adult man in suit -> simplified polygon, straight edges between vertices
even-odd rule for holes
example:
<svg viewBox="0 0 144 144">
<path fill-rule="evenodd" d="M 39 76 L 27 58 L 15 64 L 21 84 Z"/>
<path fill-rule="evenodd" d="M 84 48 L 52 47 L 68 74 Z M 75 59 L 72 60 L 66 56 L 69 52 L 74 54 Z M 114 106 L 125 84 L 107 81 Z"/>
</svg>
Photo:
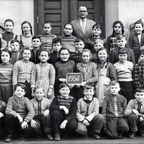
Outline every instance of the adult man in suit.
<svg viewBox="0 0 144 144">
<path fill-rule="evenodd" d="M 86 7 L 84 6 L 80 6 L 79 9 L 78 13 L 79 17 L 80 18 L 71 22 L 71 23 L 73 27 L 73 34 L 75 37 L 83 39 L 85 41 L 90 37 L 92 36 L 92 27 L 95 23 L 96 22 L 87 18 L 88 12 Z"/>
</svg>

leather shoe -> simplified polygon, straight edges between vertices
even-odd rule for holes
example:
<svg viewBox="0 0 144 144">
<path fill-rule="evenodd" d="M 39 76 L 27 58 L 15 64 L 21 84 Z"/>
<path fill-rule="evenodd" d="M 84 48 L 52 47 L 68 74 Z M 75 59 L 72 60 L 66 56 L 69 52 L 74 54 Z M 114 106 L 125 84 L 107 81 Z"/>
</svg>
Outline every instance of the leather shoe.
<svg viewBox="0 0 144 144">
<path fill-rule="evenodd" d="M 54 138 L 55 141 L 60 141 L 60 134 L 59 133 L 55 133 Z"/>
<path fill-rule="evenodd" d="M 134 139 L 135 135 L 135 133 L 133 132 L 129 134 L 129 137 L 130 139 Z"/>
<path fill-rule="evenodd" d="M 96 139 L 100 139 L 100 135 L 98 133 L 94 133 L 93 137 Z"/>
<path fill-rule="evenodd" d="M 53 140 L 53 138 L 51 134 L 47 134 L 47 139 L 49 140 Z"/>
<path fill-rule="evenodd" d="M 5 138 L 5 142 L 10 142 L 11 140 L 11 135 L 9 135 Z"/>
</svg>

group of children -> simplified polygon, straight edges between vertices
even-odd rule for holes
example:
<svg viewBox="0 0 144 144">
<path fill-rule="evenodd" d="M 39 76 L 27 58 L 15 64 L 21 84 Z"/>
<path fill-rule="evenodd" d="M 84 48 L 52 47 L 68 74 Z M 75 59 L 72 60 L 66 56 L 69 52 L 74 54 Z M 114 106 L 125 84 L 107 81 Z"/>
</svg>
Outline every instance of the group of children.
<svg viewBox="0 0 144 144">
<path fill-rule="evenodd" d="M 124 27 L 121 21 L 115 21 L 113 24 L 113 34 L 109 36 L 105 42 L 101 37 L 101 28 L 99 24 L 95 24 L 92 28 L 93 36 L 88 39 L 86 43 L 82 39 L 74 37 L 72 34 L 73 30 L 71 23 L 65 24 L 63 32 L 65 34 L 60 38 L 51 33 L 52 28 L 50 22 L 45 22 L 43 25 L 44 34 L 37 36 L 33 36 L 31 24 L 27 21 L 24 21 L 21 26 L 22 31 L 22 35 L 18 36 L 13 33 L 14 22 L 10 19 L 8 19 L 4 22 L 5 32 L 0 37 L 1 46 L 0 53 L 1 56 L 0 61 L 0 113 L 0 137 L 1 139 L 4 135 L 6 143 L 10 141 L 15 129 L 20 133 L 19 137 L 27 136 L 30 131 L 34 134 L 43 134 L 50 140 L 54 140 L 59 141 L 61 133 L 65 135 L 75 135 L 75 133 L 86 136 L 89 135 L 99 140 L 101 129 L 111 138 L 118 138 L 122 137 L 123 133 L 129 131 L 129 138 L 133 138 L 138 130 L 140 135 L 144 136 L 143 126 L 144 124 L 144 110 L 143 106 L 144 96 L 144 63 L 143 30 L 143 25 L 142 21 L 135 22 L 134 35 L 130 34 L 129 43 L 124 33 Z M 67 83 L 66 73 L 81 73 L 83 77 L 83 83 L 75 85 Z"/>
</svg>

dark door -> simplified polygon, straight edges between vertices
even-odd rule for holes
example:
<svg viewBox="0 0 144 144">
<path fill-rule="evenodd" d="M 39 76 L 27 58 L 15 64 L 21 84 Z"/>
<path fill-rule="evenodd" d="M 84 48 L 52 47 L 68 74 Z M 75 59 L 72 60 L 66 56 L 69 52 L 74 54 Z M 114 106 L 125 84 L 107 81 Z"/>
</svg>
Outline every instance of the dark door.
<svg viewBox="0 0 144 144">
<path fill-rule="evenodd" d="M 62 32 L 64 24 L 72 21 L 73 20 L 78 18 L 78 14 L 77 16 L 79 6 L 83 5 L 87 7 L 89 13 L 88 18 L 92 19 L 98 23 L 102 25 L 102 31 L 103 31 L 102 35 L 104 38 L 105 34 L 105 21 L 104 23 L 105 17 L 104 18 L 105 14 L 104 8 L 105 6 L 104 0 L 35 0 L 34 2 L 34 6 L 35 30 L 35 34 L 41 34 L 42 32 L 42 25 L 44 21 L 49 21 L 52 25 L 52 33 L 53 33 L 59 36 L 62 35 Z"/>
</svg>

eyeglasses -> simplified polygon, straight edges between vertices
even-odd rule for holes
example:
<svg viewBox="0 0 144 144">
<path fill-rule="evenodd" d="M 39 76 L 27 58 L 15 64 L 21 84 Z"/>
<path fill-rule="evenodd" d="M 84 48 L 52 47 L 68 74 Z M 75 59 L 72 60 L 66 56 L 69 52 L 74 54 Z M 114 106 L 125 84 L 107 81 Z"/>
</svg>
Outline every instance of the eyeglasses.
<svg viewBox="0 0 144 144">
<path fill-rule="evenodd" d="M 78 11 L 81 12 L 88 12 L 86 11 Z"/>
</svg>

